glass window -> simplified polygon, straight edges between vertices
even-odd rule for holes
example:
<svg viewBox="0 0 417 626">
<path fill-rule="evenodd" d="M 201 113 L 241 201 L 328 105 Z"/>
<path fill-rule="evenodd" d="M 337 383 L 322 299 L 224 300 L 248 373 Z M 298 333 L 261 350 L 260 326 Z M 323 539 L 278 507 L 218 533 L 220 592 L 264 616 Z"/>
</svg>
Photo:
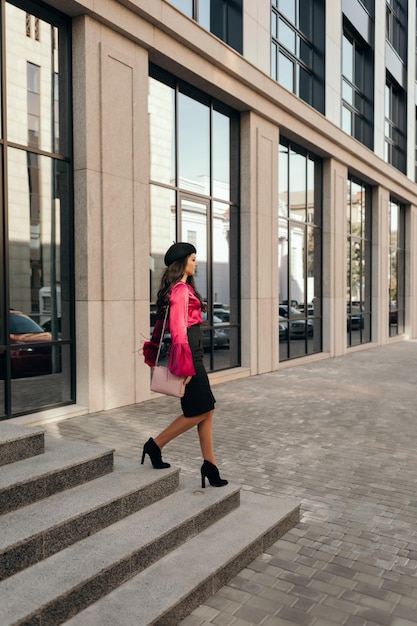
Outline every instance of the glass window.
<svg viewBox="0 0 417 626">
<path fill-rule="evenodd" d="M 278 221 L 279 327 L 279 359 L 282 361 L 322 351 L 321 331 L 322 300 L 321 277 L 321 240 L 322 236 L 321 219 L 321 162 L 316 157 L 283 139 L 280 145 L 279 162 Z"/>
<path fill-rule="evenodd" d="M 289 59 L 287 55 L 279 51 L 278 58 L 278 74 L 277 78 L 282 86 L 289 90 L 289 91 L 293 91 L 294 87 L 294 67 L 293 62 Z"/>
<path fill-rule="evenodd" d="M 151 141 L 151 164 L 157 161 L 171 163 L 171 155 L 178 153 L 178 175 L 168 180 L 167 176 L 161 177 L 162 186 L 155 175 L 151 187 L 151 280 L 151 329 L 155 314 L 156 295 L 162 270 L 164 252 L 174 240 L 186 240 L 196 245 L 198 265 L 196 277 L 197 288 L 209 305 L 205 315 L 203 339 L 206 366 L 209 371 L 225 369 L 239 365 L 240 356 L 239 333 L 239 256 L 238 157 L 238 117 L 233 111 L 180 83 L 157 68 L 151 66 L 149 93 L 163 93 L 163 110 L 167 109 L 164 103 L 169 102 L 169 124 L 179 129 L 174 144 Z M 156 137 L 163 124 L 159 110 L 162 101 L 157 97 L 149 97 L 151 137 Z"/>
<path fill-rule="evenodd" d="M 199 22 L 202 26 L 221 39 L 241 54 L 243 51 L 243 0 L 169 0 L 169 2 L 185 14 Z"/>
<path fill-rule="evenodd" d="M 45 151 L 52 152 L 57 151 L 55 132 L 59 109 L 56 105 L 58 84 L 56 77 L 60 75 L 61 60 L 60 55 L 61 46 L 59 40 L 59 30 L 56 26 L 41 19 L 37 19 L 37 37 L 21 39 L 27 33 L 27 13 L 6 2 L 6 48 L 7 106 L 8 140 L 22 145 L 35 146 Z M 26 62 L 26 72 L 22 72 L 21 60 Z M 39 115 L 42 110 L 42 121 Z"/>
<path fill-rule="evenodd" d="M 70 104 L 69 45 L 70 23 L 33 3 L 33 14 L 5 2 L 5 39 L 2 44 L 7 90 L 7 101 L 2 96 L 2 110 L 7 109 L 6 134 L 2 142 L 0 166 L 2 171 L 0 178 L 8 189 L 4 193 L 7 231 L 2 234 L 1 249 L 6 244 L 8 252 L 7 272 L 1 267 L 0 283 L 3 287 L 0 305 L 0 414 L 8 417 L 74 402 L 72 378 L 73 360 L 72 199 L 70 121 Z"/>
<path fill-rule="evenodd" d="M 180 187 L 198 193 L 209 195 L 210 191 L 210 107 L 182 93 L 178 94 L 178 174 Z"/>
<path fill-rule="evenodd" d="M 386 4 L 386 37 L 392 46 L 404 63 L 408 62 L 407 61 L 407 0 L 389 0 Z"/>
<path fill-rule="evenodd" d="M 342 41 L 342 129 L 371 149 L 373 149 L 373 54 L 371 49 L 355 39 L 353 35 L 345 31 Z"/>
<path fill-rule="evenodd" d="M 404 247 L 405 235 L 404 229 L 405 221 L 405 207 L 392 199 L 389 204 L 389 235 L 390 239 L 389 252 L 389 278 L 388 276 L 390 297 L 389 310 L 389 336 L 395 336 L 404 333 L 405 297 L 405 270 L 404 265 L 405 251 Z"/>
<path fill-rule="evenodd" d="M 212 122 L 213 126 L 212 131 L 213 135 L 212 148 L 213 191 L 213 196 L 220 199 L 230 201 L 230 163 L 231 155 L 230 151 L 231 143 L 231 129 L 230 118 L 226 115 L 214 110 L 212 117 Z"/>
<path fill-rule="evenodd" d="M 406 104 L 405 93 L 394 81 L 387 79 L 385 90 L 385 160 L 392 165 L 404 173 L 406 172 L 406 148 L 407 144 L 406 137 Z"/>
<path fill-rule="evenodd" d="M 370 188 L 364 185 L 361 181 L 357 181 L 349 177 L 347 184 L 347 263 L 347 346 L 353 346 L 371 341 L 371 284 L 370 280 L 371 266 L 371 223 Z"/>
<path fill-rule="evenodd" d="M 151 80 L 149 86 L 149 97 L 148 95 L 150 122 L 151 170 L 150 174 L 151 180 L 162 183 L 169 184 L 174 184 L 176 163 L 175 158 L 175 93 L 172 88 L 156 80 Z"/>
<path fill-rule="evenodd" d="M 287 89 L 297 95 L 324 114 L 324 29 L 313 26 L 324 23 L 324 0 L 318 0 L 314 3 L 304 0 L 281 0 L 272 2 L 271 9 L 271 76 Z"/>
</svg>

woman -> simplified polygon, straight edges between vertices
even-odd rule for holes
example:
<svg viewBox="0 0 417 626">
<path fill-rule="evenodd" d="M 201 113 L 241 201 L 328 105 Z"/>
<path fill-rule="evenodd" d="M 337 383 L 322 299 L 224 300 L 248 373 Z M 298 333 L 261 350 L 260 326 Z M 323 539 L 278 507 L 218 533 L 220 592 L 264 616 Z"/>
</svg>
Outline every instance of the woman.
<svg viewBox="0 0 417 626">
<path fill-rule="evenodd" d="M 211 486 L 219 487 L 229 484 L 227 480 L 221 479 L 214 456 L 212 436 L 212 425 L 215 403 L 203 361 L 203 348 L 201 331 L 203 303 L 202 298 L 195 287 L 194 275 L 197 267 L 196 250 L 192 244 L 179 242 L 172 245 L 166 253 L 164 261 L 167 267 L 162 277 L 157 297 L 157 312 L 158 320 L 153 332 L 151 341 L 144 343 L 143 350 L 146 364 L 154 367 L 166 309 L 169 305 L 168 323 L 172 341 L 170 351 L 168 368 L 174 375 L 186 377 L 185 393 L 181 400 L 182 414 L 177 418 L 155 438 L 150 438 L 144 445 L 141 464 L 144 464 L 145 455 L 148 455 L 155 469 L 167 468 L 171 465 L 163 461 L 161 451 L 170 441 L 193 427 L 197 426 L 201 450 L 204 462 L 201 467 L 202 486 L 204 489 L 206 476 Z"/>
</svg>

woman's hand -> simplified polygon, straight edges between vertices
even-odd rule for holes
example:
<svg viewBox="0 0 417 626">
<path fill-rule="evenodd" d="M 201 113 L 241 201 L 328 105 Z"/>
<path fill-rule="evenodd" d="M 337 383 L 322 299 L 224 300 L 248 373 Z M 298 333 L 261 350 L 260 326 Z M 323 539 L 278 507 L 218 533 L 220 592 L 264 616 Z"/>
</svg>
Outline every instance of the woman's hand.
<svg viewBox="0 0 417 626">
<path fill-rule="evenodd" d="M 186 385 L 191 381 L 192 377 L 193 376 L 188 376 L 185 380 L 185 385 Z"/>
</svg>

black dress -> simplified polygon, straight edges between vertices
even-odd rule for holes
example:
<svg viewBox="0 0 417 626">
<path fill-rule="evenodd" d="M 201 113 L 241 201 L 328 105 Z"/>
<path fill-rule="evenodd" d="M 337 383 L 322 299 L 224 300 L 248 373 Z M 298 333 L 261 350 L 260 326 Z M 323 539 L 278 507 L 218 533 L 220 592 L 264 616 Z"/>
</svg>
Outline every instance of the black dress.
<svg viewBox="0 0 417 626">
<path fill-rule="evenodd" d="M 201 325 L 194 325 L 187 329 L 188 340 L 190 347 L 196 373 L 191 380 L 186 386 L 185 393 L 181 400 L 181 405 L 183 413 L 185 417 L 194 417 L 213 410 L 215 406 L 215 399 L 212 392 L 204 364 L 203 359 L 204 354 L 203 347 Z"/>
</svg>

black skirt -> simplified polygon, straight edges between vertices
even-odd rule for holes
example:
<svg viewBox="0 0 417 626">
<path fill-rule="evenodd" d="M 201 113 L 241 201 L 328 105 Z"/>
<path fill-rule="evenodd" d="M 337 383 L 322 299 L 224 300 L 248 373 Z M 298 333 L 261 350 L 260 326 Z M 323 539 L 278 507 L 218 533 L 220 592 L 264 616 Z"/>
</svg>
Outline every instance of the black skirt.
<svg viewBox="0 0 417 626">
<path fill-rule="evenodd" d="M 200 325 L 195 325 L 188 328 L 187 334 L 196 373 L 191 380 L 186 386 L 185 393 L 181 400 L 181 405 L 183 413 L 185 417 L 194 417 L 213 410 L 215 406 L 215 399 L 212 393 L 210 385 L 203 361 L 204 353 L 203 349 L 202 334 Z"/>
</svg>

